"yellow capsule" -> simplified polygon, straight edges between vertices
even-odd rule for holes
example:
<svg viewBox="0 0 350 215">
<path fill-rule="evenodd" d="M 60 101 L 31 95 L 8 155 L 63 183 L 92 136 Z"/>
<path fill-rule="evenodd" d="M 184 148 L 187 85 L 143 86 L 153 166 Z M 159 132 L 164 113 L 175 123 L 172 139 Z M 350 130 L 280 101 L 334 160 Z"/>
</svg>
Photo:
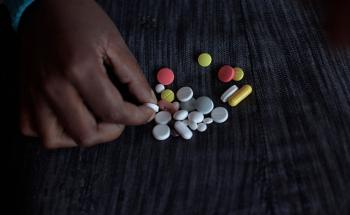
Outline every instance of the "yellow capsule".
<svg viewBox="0 0 350 215">
<path fill-rule="evenodd" d="M 231 96 L 229 97 L 228 101 L 229 105 L 233 107 L 236 106 L 243 100 L 252 93 L 252 87 L 249 85 L 245 85 L 237 91 Z"/>
<path fill-rule="evenodd" d="M 235 74 L 233 80 L 235 81 L 239 81 L 243 79 L 244 75 L 244 70 L 243 72 L 242 68 L 236 67 L 233 69 L 235 70 Z"/>
<path fill-rule="evenodd" d="M 174 92 L 172 90 L 168 89 L 167 89 L 161 92 L 161 99 L 171 103 L 173 100 L 174 102 L 175 97 Z"/>
</svg>

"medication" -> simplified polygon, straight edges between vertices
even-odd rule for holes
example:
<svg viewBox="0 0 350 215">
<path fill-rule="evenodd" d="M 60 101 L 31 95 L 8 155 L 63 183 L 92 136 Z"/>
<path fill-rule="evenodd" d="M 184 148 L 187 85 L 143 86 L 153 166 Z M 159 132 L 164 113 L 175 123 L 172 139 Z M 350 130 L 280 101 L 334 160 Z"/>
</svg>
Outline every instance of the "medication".
<svg viewBox="0 0 350 215">
<path fill-rule="evenodd" d="M 191 123 L 190 121 L 188 125 L 190 129 L 194 131 L 198 128 L 198 124 L 194 122 L 191 121 Z"/>
<path fill-rule="evenodd" d="M 157 125 L 153 128 L 152 133 L 155 139 L 160 140 L 167 140 L 165 139 L 169 138 L 170 134 L 170 130 L 169 126 L 165 125 L 157 124 L 159 125 Z"/>
<path fill-rule="evenodd" d="M 155 112 L 157 113 L 159 110 L 159 106 L 155 104 L 151 103 L 145 103 L 145 106 L 151 109 Z"/>
<path fill-rule="evenodd" d="M 239 67 L 235 67 L 234 70 L 235 70 L 235 74 L 233 78 L 234 81 L 239 81 L 243 79 L 244 75 L 244 71 Z"/>
<path fill-rule="evenodd" d="M 162 111 L 158 112 L 155 116 L 155 119 L 156 123 L 161 124 L 168 124 L 171 120 L 172 118 L 170 112 L 166 111 Z"/>
<path fill-rule="evenodd" d="M 187 139 L 191 139 L 193 134 L 191 130 L 181 121 L 176 121 L 174 125 L 174 127 L 178 134 L 183 138 L 189 140 Z"/>
<path fill-rule="evenodd" d="M 177 110 L 181 109 L 180 108 L 180 103 L 178 102 L 172 102 L 173 107 Z"/>
<path fill-rule="evenodd" d="M 193 90 L 189 87 L 183 87 L 179 89 L 176 94 L 177 99 L 181 102 L 186 102 L 190 100 L 193 96 Z"/>
<path fill-rule="evenodd" d="M 211 64 L 212 60 L 212 56 L 211 58 L 210 54 L 206 53 L 203 53 L 199 55 L 198 60 L 199 65 L 203 67 L 207 67 Z"/>
<path fill-rule="evenodd" d="M 188 111 L 184 110 L 180 110 L 176 112 L 175 112 L 173 116 L 173 118 L 176 120 L 180 120 L 178 121 L 184 120 L 186 119 L 188 115 Z"/>
<path fill-rule="evenodd" d="M 162 91 L 161 95 L 161 99 L 167 101 L 167 102 L 171 102 L 174 101 L 175 97 L 174 92 L 172 91 L 173 90 L 167 89 L 163 91 Z"/>
<path fill-rule="evenodd" d="M 158 71 L 157 75 L 157 78 L 158 82 L 164 85 L 170 85 L 174 80 L 174 74 L 172 70 L 168 68 L 162 68 Z"/>
<path fill-rule="evenodd" d="M 189 121 L 191 121 L 195 123 L 199 123 L 203 121 L 204 117 L 203 113 L 195 111 L 194 111 L 190 113 L 189 113 L 188 117 Z"/>
<path fill-rule="evenodd" d="M 207 125 L 204 123 L 199 123 L 198 126 L 197 130 L 200 132 L 204 132 L 207 128 Z"/>
<path fill-rule="evenodd" d="M 164 100 L 160 100 L 159 102 L 158 100 L 158 105 L 161 110 L 167 111 L 173 114 L 174 113 L 179 109 L 176 105 L 175 102 L 173 103 L 168 102 Z"/>
<path fill-rule="evenodd" d="M 194 98 L 190 99 L 189 101 L 185 102 L 181 102 L 180 104 L 180 108 L 188 111 L 192 111 L 196 109 L 195 107 L 196 99 Z"/>
<path fill-rule="evenodd" d="M 213 121 L 213 119 L 209 117 L 205 118 L 204 118 L 203 122 L 206 124 L 211 124 Z"/>
<path fill-rule="evenodd" d="M 218 79 L 222 82 L 226 83 L 232 81 L 235 75 L 235 69 L 228 65 L 226 65 L 222 66 L 219 70 L 218 75 Z"/>
<path fill-rule="evenodd" d="M 235 85 L 232 86 L 225 91 L 221 96 L 220 99 L 225 103 L 226 103 L 229 97 L 235 93 L 238 89 L 239 88 Z"/>
<path fill-rule="evenodd" d="M 208 97 L 207 96 L 203 96 L 198 98 L 197 99 L 195 103 L 195 108 L 200 112 L 204 114 L 206 114 L 210 113 L 213 109 L 214 108 L 214 104 L 212 100 Z"/>
<path fill-rule="evenodd" d="M 156 94 L 157 92 L 158 94 L 165 90 L 165 86 L 162 84 L 157 84 L 155 87 Z"/>
<path fill-rule="evenodd" d="M 241 88 L 231 96 L 229 97 L 228 102 L 230 106 L 234 107 L 236 106 L 248 96 L 252 93 L 252 87 L 249 85 L 245 85 Z"/>
<path fill-rule="evenodd" d="M 212 118 L 214 122 L 218 123 L 222 123 L 226 121 L 228 118 L 228 112 L 225 108 L 221 107 L 216 107 L 216 109 L 215 107 L 211 113 L 211 118 Z"/>
</svg>

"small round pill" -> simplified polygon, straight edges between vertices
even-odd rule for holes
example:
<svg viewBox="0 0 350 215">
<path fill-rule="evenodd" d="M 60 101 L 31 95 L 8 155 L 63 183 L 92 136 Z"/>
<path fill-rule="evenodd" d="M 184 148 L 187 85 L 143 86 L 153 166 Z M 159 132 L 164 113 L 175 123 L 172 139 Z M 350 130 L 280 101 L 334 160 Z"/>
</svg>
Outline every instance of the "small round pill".
<svg viewBox="0 0 350 215">
<path fill-rule="evenodd" d="M 187 140 L 192 138 L 193 134 L 191 130 L 181 121 L 176 121 L 174 125 L 175 130 L 180 134 L 182 138 L 187 139 Z"/>
<path fill-rule="evenodd" d="M 233 79 L 235 75 L 235 69 L 228 65 L 225 65 L 220 68 L 218 73 L 218 77 L 220 81 L 226 83 L 232 81 L 232 79 Z"/>
<path fill-rule="evenodd" d="M 157 124 L 159 125 L 157 125 L 153 128 L 152 133 L 155 139 L 160 140 L 167 140 L 165 139 L 169 138 L 170 134 L 170 130 L 169 126 L 165 125 Z"/>
<path fill-rule="evenodd" d="M 174 74 L 172 70 L 168 68 L 162 68 L 158 71 L 157 75 L 157 78 L 158 82 L 164 85 L 170 85 L 174 80 Z"/>
<path fill-rule="evenodd" d="M 228 101 L 229 105 L 233 107 L 236 106 L 247 97 L 252 93 L 252 87 L 249 85 L 245 85 L 241 88 L 231 96 L 229 97 Z"/>
<path fill-rule="evenodd" d="M 171 115 L 171 113 L 167 111 L 162 111 L 158 112 L 155 116 L 155 119 L 156 123 L 161 124 L 166 124 L 170 122 L 172 118 Z"/>
<path fill-rule="evenodd" d="M 184 120 L 186 119 L 188 115 L 188 111 L 184 110 L 180 110 L 176 112 L 175 112 L 173 116 L 173 118 L 176 120 L 181 120 L 179 121 Z"/>
<path fill-rule="evenodd" d="M 212 56 L 211 58 L 210 54 L 206 53 L 203 53 L 199 55 L 198 60 L 199 65 L 201 65 L 203 67 L 207 67 L 211 64 L 212 60 Z"/>
<path fill-rule="evenodd" d="M 158 112 L 159 110 L 159 106 L 155 104 L 151 103 L 145 103 L 145 106 L 151 109 L 155 112 Z"/>
<path fill-rule="evenodd" d="M 194 98 L 190 99 L 189 101 L 185 102 L 181 102 L 180 104 L 180 108 L 188 111 L 192 111 L 196 109 L 195 107 L 196 99 Z"/>
<path fill-rule="evenodd" d="M 243 72 L 242 68 L 238 67 L 235 67 L 234 70 L 235 70 L 235 74 L 233 78 L 234 81 L 239 81 L 243 79 L 244 75 L 244 70 Z"/>
<path fill-rule="evenodd" d="M 190 129 L 194 131 L 198 128 L 198 124 L 194 122 L 191 121 L 191 123 L 190 121 L 188 125 Z"/>
<path fill-rule="evenodd" d="M 158 94 L 162 92 L 164 89 L 165 91 L 165 86 L 162 84 L 157 84 L 155 87 L 156 94 L 157 92 Z"/>
<path fill-rule="evenodd" d="M 193 90 L 189 87 L 183 87 L 179 89 L 176 94 L 177 99 L 181 102 L 186 102 L 190 100 L 193 96 Z"/>
<path fill-rule="evenodd" d="M 209 113 L 213 110 L 214 106 L 214 104 L 212 100 L 208 97 L 207 96 L 204 96 L 197 98 L 195 104 L 195 108 L 200 112 L 204 114 L 208 114 Z"/>
<path fill-rule="evenodd" d="M 235 85 L 232 86 L 225 91 L 221 96 L 220 99 L 225 103 L 226 103 L 229 97 L 235 93 L 238 89 L 239 88 Z"/>
<path fill-rule="evenodd" d="M 170 102 L 174 101 L 175 97 L 174 92 L 172 90 L 168 89 L 164 90 L 161 94 L 161 99 L 166 100 L 164 101 Z"/>
<path fill-rule="evenodd" d="M 197 123 L 199 123 L 203 121 L 204 117 L 203 113 L 196 111 L 192 111 L 194 112 L 189 113 L 188 118 L 190 121 Z"/>
<path fill-rule="evenodd" d="M 213 121 L 213 119 L 209 117 L 205 118 L 204 117 L 203 122 L 206 124 L 211 124 Z"/>
<path fill-rule="evenodd" d="M 211 113 L 211 118 L 212 118 L 214 122 L 218 123 L 222 123 L 226 121 L 228 118 L 228 112 L 225 108 L 221 107 L 216 107 L 216 109 L 215 107 Z"/>
<path fill-rule="evenodd" d="M 200 132 L 204 132 L 207 128 L 207 125 L 204 123 L 199 123 L 198 126 L 197 130 Z"/>
</svg>

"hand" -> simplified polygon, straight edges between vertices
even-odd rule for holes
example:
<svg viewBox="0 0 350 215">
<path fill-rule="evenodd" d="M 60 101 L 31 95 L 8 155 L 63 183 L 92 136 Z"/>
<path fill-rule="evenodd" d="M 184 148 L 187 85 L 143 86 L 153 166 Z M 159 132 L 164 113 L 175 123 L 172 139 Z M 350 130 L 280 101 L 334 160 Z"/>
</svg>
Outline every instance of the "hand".
<svg viewBox="0 0 350 215">
<path fill-rule="evenodd" d="M 44 147 L 53 148 L 80 146 L 90 146 L 116 139 L 122 132 L 125 125 L 139 125 L 150 121 L 154 116 L 154 112 L 143 105 L 137 105 L 124 100 L 121 94 L 108 77 L 104 64 L 109 64 L 120 82 L 127 85 L 130 93 L 141 104 L 149 102 L 156 103 L 157 101 L 136 60 L 126 45 L 117 29 L 109 18 L 94 0 L 48 0 L 35 2 L 28 10 L 21 20 L 19 31 L 21 56 L 21 64 L 23 72 L 23 88 L 21 110 L 21 130 L 23 134 L 32 136 L 39 135 L 42 139 Z"/>
</svg>

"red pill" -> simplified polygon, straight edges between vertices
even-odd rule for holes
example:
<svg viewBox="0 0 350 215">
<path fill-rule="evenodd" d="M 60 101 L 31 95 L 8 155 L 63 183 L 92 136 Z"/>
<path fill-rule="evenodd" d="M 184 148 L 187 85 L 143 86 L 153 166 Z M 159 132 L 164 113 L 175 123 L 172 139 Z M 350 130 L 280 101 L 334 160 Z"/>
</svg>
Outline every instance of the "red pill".
<svg viewBox="0 0 350 215">
<path fill-rule="evenodd" d="M 171 103 L 164 100 L 160 100 L 159 102 L 158 100 L 158 105 L 161 110 L 166 111 L 167 111 L 173 114 L 174 113 L 179 109 L 178 105 L 174 104 L 176 103 Z"/>
<path fill-rule="evenodd" d="M 162 68 L 158 71 L 157 75 L 157 78 L 158 82 L 164 85 L 170 85 L 174 80 L 174 74 L 172 70 L 168 68 Z"/>
<path fill-rule="evenodd" d="M 222 66 L 219 70 L 218 75 L 219 80 L 225 83 L 229 82 L 234 78 L 235 72 L 234 68 L 232 68 L 232 67 L 228 65 L 226 65 Z"/>
</svg>

